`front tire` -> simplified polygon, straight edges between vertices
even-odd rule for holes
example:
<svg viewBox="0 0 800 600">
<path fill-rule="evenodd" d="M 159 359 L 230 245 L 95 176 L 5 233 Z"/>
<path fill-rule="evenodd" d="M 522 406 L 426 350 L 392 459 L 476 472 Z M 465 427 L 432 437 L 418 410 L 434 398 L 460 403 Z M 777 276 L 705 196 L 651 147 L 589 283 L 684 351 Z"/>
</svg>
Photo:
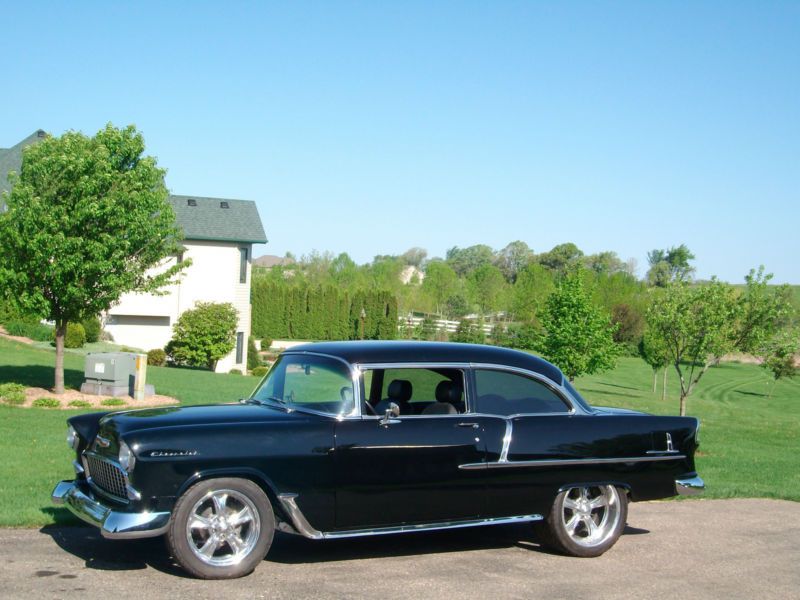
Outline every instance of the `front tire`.
<svg viewBox="0 0 800 600">
<path fill-rule="evenodd" d="M 262 489 L 252 481 L 236 478 L 218 478 L 199 482 L 191 487 L 178 499 L 166 536 L 168 547 L 173 557 L 180 566 L 195 577 L 206 579 L 224 579 L 240 577 L 249 573 L 262 561 L 271 545 L 274 534 L 275 520 L 272 508 L 268 498 Z"/>
<path fill-rule="evenodd" d="M 542 543 L 564 554 L 579 557 L 595 557 L 601 555 L 614 545 L 625 527 L 627 516 L 627 496 L 625 492 L 611 485 L 573 487 L 559 493 L 544 521 L 536 524 L 536 530 Z"/>
</svg>

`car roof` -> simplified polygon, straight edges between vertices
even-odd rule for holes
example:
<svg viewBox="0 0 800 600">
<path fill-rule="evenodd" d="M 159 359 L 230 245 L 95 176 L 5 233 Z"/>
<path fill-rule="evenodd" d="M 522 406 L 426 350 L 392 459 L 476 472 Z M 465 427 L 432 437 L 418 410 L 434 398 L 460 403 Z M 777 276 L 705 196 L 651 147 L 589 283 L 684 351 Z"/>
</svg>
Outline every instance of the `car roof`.
<svg viewBox="0 0 800 600">
<path fill-rule="evenodd" d="M 410 341 L 341 341 L 339 342 L 321 342 L 298 345 L 286 350 L 285 353 L 319 353 L 338 357 L 350 363 L 440 363 L 444 362 L 457 363 L 479 363 L 514 367 L 529 370 L 545 376 L 561 386 L 563 378 L 561 371 L 554 365 L 537 356 L 520 351 L 499 347 L 484 345 L 457 343 Z"/>
</svg>

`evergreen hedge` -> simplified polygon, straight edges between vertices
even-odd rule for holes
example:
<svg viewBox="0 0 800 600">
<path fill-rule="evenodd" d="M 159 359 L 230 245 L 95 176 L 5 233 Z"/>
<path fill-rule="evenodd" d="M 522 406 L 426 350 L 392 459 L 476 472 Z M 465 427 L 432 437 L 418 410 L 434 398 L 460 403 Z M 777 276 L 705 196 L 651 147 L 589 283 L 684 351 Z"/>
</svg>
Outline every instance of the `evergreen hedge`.
<svg viewBox="0 0 800 600">
<path fill-rule="evenodd" d="M 349 293 L 333 286 L 301 286 L 279 283 L 263 279 L 254 279 L 251 286 L 252 316 L 252 334 L 258 338 L 282 339 L 337 340 L 362 339 L 361 311 L 364 310 L 363 339 L 395 339 L 397 332 L 397 300 L 389 291 L 373 290 L 358 291 L 351 298 Z"/>
</svg>

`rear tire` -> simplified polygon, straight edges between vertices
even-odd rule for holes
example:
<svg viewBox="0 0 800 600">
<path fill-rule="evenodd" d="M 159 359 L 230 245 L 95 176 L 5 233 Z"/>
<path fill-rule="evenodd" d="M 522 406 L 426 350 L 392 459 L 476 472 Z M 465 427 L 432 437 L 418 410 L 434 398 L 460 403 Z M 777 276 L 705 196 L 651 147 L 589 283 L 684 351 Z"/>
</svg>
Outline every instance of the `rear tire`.
<svg viewBox="0 0 800 600">
<path fill-rule="evenodd" d="M 544 521 L 534 524 L 541 543 L 563 554 L 578 557 L 593 557 L 600 556 L 615 544 L 625 527 L 627 516 L 627 496 L 625 491 L 612 485 L 582 486 L 570 488 L 558 494 L 549 512 Z"/>
<path fill-rule="evenodd" d="M 274 534 L 275 522 L 273 511 L 268 498 L 262 489 L 252 481 L 238 478 L 218 478 L 199 482 L 191 487 L 178 499 L 166 535 L 167 545 L 173 557 L 180 566 L 193 576 L 204 579 L 221 579 L 236 578 L 250 573 L 264 558 L 271 545 Z"/>
</svg>

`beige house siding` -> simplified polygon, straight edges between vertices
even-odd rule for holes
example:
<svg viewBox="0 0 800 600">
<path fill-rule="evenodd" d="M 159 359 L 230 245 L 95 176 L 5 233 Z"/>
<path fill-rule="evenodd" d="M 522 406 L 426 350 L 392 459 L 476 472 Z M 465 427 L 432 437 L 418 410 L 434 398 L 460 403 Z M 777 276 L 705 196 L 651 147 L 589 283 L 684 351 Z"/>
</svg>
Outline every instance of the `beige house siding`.
<svg viewBox="0 0 800 600">
<path fill-rule="evenodd" d="M 226 372 L 235 368 L 245 371 L 247 361 L 247 340 L 250 334 L 251 311 L 250 306 L 250 284 L 252 272 L 252 244 L 229 242 L 187 240 L 182 243 L 185 249 L 183 258 L 192 260 L 192 264 L 183 274 L 179 283 L 164 289 L 167 293 L 162 296 L 147 294 L 126 294 L 105 316 L 105 328 L 114 338 L 117 343 L 147 350 L 164 347 L 172 337 L 172 327 L 183 312 L 194 307 L 197 302 L 229 302 L 236 308 L 239 318 L 238 332 L 242 332 L 243 344 L 240 363 L 236 361 L 236 349 L 218 362 L 216 372 Z M 240 248 L 247 249 L 246 282 L 240 283 Z M 170 259 L 163 268 L 175 263 L 175 259 Z"/>
</svg>

